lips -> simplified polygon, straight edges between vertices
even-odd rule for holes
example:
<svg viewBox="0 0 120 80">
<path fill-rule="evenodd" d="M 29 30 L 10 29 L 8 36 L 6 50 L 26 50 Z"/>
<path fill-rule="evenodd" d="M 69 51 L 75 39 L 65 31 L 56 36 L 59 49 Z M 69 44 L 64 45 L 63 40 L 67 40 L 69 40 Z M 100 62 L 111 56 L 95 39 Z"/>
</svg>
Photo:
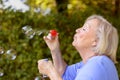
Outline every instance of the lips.
<svg viewBox="0 0 120 80">
<path fill-rule="evenodd" d="M 73 39 L 76 40 L 76 35 L 74 35 Z"/>
<path fill-rule="evenodd" d="M 77 36 L 75 35 L 74 34 L 73 39 L 72 45 L 75 46 L 77 41 Z"/>
</svg>

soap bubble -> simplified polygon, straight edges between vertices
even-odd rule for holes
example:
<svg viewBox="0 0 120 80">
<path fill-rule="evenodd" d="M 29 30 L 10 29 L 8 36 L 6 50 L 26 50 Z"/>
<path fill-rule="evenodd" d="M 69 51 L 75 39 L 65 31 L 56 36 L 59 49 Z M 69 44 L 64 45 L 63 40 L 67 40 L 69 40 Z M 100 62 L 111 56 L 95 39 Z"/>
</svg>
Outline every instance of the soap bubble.
<svg viewBox="0 0 120 80">
<path fill-rule="evenodd" d="M 26 38 L 30 39 L 34 38 L 35 35 L 40 36 L 43 34 L 45 35 L 49 33 L 49 31 L 47 30 L 42 29 L 44 30 L 35 30 L 31 28 L 32 27 L 27 25 L 23 27 L 22 26 L 23 33 L 28 37 Z"/>
<path fill-rule="evenodd" d="M 0 47 L 0 54 L 3 54 L 4 52 L 4 51 L 3 47 Z"/>
<path fill-rule="evenodd" d="M 41 36 L 42 34 L 46 35 L 50 32 L 47 30 L 36 30 L 36 35 Z"/>
<path fill-rule="evenodd" d="M 27 26 L 29 25 L 22 27 L 22 29 L 24 33 L 27 37 L 27 38 L 32 39 L 35 35 L 36 34 L 35 31 L 30 27 L 32 26 Z"/>
<path fill-rule="evenodd" d="M 41 36 L 43 33 L 43 31 L 36 31 L 36 35 Z"/>
<path fill-rule="evenodd" d="M 0 76 L 1 78 L 4 74 L 4 70 L 0 68 Z"/>
<path fill-rule="evenodd" d="M 31 31 L 28 31 L 26 32 L 26 36 L 30 39 L 32 39 L 35 35 L 35 33 L 32 29 Z"/>
<path fill-rule="evenodd" d="M 36 76 L 34 80 L 40 80 L 40 77 L 38 75 L 37 78 Z"/>
<path fill-rule="evenodd" d="M 7 59 L 11 60 L 15 60 L 16 58 L 16 51 L 14 49 L 10 49 L 8 50 L 7 50 L 5 54 Z"/>
<path fill-rule="evenodd" d="M 31 26 L 25 25 L 27 26 L 22 27 L 22 29 L 24 32 L 25 33 L 27 31 L 31 31 L 32 30 Z"/>
</svg>

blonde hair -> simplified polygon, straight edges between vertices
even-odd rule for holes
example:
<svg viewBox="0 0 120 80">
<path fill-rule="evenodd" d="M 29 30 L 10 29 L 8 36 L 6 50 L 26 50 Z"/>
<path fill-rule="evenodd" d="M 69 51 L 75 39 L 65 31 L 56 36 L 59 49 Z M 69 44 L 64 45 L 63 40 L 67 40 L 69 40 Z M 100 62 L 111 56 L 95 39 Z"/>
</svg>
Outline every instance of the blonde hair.
<svg viewBox="0 0 120 80">
<path fill-rule="evenodd" d="M 98 21 L 98 26 L 97 35 L 98 41 L 97 45 L 94 49 L 95 52 L 99 55 L 105 55 L 109 57 L 114 63 L 117 63 L 116 59 L 116 55 L 118 44 L 118 36 L 117 29 L 111 25 L 108 21 L 101 16 L 97 15 L 93 15 L 89 17 L 88 17 L 86 21 L 93 19 L 97 19 Z"/>
</svg>

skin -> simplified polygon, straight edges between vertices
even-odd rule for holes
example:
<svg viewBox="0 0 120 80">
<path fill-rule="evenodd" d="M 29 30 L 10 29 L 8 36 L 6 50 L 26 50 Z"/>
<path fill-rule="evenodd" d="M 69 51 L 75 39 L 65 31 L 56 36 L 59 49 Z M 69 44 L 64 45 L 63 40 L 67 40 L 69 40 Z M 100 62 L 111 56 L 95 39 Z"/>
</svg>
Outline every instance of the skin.
<svg viewBox="0 0 120 80">
<path fill-rule="evenodd" d="M 83 25 L 83 27 L 76 29 L 76 34 L 74 36 L 74 42 L 73 40 L 72 44 L 76 49 L 79 53 L 84 63 L 86 63 L 87 60 L 91 57 L 96 55 L 96 53 L 91 49 L 97 45 L 97 39 L 96 34 L 98 22 L 96 19 L 93 19 L 88 21 Z"/>
<path fill-rule="evenodd" d="M 97 45 L 97 40 L 98 42 L 96 35 L 97 28 L 98 24 L 98 20 L 97 19 L 93 19 L 91 20 L 90 20 L 86 22 L 85 23 L 83 26 L 83 27 L 76 29 L 76 32 L 74 36 L 72 44 L 76 49 L 79 53 L 81 57 L 83 62 L 84 62 L 84 64 L 86 63 L 88 59 L 94 56 L 96 56 L 96 53 L 91 49 Z M 61 77 L 64 72 L 67 65 L 65 61 L 63 59 L 61 54 L 59 41 L 58 37 L 58 33 L 56 37 L 56 38 L 52 40 L 48 39 L 45 35 L 44 39 L 49 48 L 50 49 L 53 60 L 53 65 L 51 61 L 45 62 L 47 61 L 41 60 L 39 60 L 38 63 L 38 68 L 40 73 L 45 74 L 49 76 L 51 80 L 62 80 L 62 78 Z M 45 66 L 47 67 L 44 67 Z"/>
</svg>

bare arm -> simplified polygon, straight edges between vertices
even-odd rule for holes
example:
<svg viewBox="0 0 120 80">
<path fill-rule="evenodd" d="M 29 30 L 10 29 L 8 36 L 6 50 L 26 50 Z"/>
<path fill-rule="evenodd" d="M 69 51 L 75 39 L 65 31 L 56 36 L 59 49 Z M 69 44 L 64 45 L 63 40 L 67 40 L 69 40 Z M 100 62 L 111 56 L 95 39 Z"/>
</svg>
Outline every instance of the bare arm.
<svg viewBox="0 0 120 80">
<path fill-rule="evenodd" d="M 58 72 L 60 76 L 62 76 L 64 72 L 67 65 L 63 59 L 61 54 L 60 50 L 56 51 L 51 51 L 53 61 L 55 68 Z"/>
<path fill-rule="evenodd" d="M 57 73 L 56 69 L 52 69 L 52 71 L 50 75 L 49 76 L 50 80 L 62 80 L 62 77 Z"/>
<path fill-rule="evenodd" d="M 44 39 L 49 48 L 51 52 L 52 57 L 55 68 L 59 74 L 61 77 L 64 72 L 66 67 L 66 65 L 67 65 L 63 59 L 61 53 L 59 45 L 60 46 L 59 44 L 58 35 L 55 37 L 56 38 L 51 40 L 49 39 L 45 36 Z"/>
</svg>

